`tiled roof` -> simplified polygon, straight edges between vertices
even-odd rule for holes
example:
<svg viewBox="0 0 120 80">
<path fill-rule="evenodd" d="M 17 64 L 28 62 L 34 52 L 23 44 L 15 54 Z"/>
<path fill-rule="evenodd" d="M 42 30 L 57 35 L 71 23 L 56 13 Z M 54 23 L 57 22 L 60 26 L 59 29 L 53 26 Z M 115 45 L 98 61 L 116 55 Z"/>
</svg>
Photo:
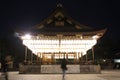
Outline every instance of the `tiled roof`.
<svg viewBox="0 0 120 80">
<path fill-rule="evenodd" d="M 64 10 L 65 9 L 61 6 L 63 5 L 58 5 L 51 15 L 45 19 L 40 23 L 35 26 L 34 26 L 33 30 L 37 32 L 38 33 L 53 32 L 51 33 L 56 32 L 54 33 L 59 32 L 64 32 L 62 33 L 67 32 L 73 33 L 76 32 L 88 32 L 99 31 L 94 28 L 90 27 L 89 27 L 79 23 L 80 22 L 75 21 L 74 19 L 69 16 L 68 15 Z"/>
</svg>

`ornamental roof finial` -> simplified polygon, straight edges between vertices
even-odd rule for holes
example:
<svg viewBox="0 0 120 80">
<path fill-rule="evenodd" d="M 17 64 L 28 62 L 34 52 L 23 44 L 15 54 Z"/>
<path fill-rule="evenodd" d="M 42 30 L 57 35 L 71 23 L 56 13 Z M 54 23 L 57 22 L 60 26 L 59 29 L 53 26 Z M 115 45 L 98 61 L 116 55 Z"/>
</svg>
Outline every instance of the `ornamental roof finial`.
<svg viewBox="0 0 120 80">
<path fill-rule="evenodd" d="M 59 3 L 58 2 L 57 7 L 62 7 L 62 5 L 63 4 Z"/>
</svg>

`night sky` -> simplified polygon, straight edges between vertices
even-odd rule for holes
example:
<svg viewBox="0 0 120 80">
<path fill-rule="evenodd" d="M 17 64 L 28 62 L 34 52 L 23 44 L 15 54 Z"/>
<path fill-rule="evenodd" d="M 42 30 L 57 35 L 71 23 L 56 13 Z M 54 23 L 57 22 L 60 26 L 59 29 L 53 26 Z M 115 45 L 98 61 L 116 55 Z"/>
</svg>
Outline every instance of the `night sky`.
<svg viewBox="0 0 120 80">
<path fill-rule="evenodd" d="M 112 39 L 116 41 L 120 40 L 120 20 L 120 9 L 119 0 L 1 0 L 0 3 L 0 35 L 1 37 L 5 36 L 9 36 L 11 32 L 15 30 L 16 29 L 20 29 L 25 30 L 30 28 L 39 23 L 44 19 L 48 17 L 53 11 L 56 7 L 57 4 L 60 3 L 64 6 L 63 7 L 68 14 L 70 16 L 74 19 L 80 23 L 91 27 L 100 28 L 106 28 L 108 29 L 105 35 L 106 38 L 108 38 Z"/>
</svg>

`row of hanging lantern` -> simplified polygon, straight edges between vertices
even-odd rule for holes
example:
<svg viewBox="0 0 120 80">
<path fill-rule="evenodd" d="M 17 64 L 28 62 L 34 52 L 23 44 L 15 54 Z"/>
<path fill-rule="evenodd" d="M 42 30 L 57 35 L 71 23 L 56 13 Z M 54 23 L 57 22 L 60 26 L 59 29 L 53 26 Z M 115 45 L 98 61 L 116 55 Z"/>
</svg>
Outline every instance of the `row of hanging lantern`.
<svg viewBox="0 0 120 80">
<path fill-rule="evenodd" d="M 73 39 L 71 40 L 67 39 L 69 40 L 65 39 L 67 40 L 61 39 L 60 43 L 59 40 L 55 39 L 57 40 L 54 39 L 52 40 L 40 39 L 42 40 L 28 39 L 23 39 L 23 44 L 29 48 L 29 49 L 33 51 L 33 53 L 42 52 L 85 52 L 89 49 L 93 47 L 92 46 L 96 44 L 96 40 L 92 39 L 94 40 L 77 40 Z"/>
</svg>

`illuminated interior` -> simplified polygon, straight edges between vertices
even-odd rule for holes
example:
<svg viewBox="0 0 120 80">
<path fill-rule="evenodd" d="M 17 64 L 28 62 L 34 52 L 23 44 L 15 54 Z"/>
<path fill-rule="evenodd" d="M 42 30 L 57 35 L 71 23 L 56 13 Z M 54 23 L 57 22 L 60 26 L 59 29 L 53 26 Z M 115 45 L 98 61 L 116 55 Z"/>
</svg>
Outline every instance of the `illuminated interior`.
<svg viewBox="0 0 120 80">
<path fill-rule="evenodd" d="M 76 53 L 77 56 L 75 57 L 78 57 L 78 53 L 82 53 L 82 55 L 85 55 L 87 50 L 91 49 L 97 42 L 97 40 L 93 38 L 88 40 L 89 39 L 74 39 L 76 38 L 71 39 L 67 38 L 69 39 L 62 39 L 56 38 L 46 39 L 42 38 L 44 39 L 40 38 L 41 39 L 33 38 L 32 39 L 33 35 L 32 37 L 29 35 L 25 35 L 27 36 L 22 37 L 23 43 L 26 47 L 32 51 L 36 56 L 38 52 L 39 53 L 43 53 L 41 54 L 47 53 Z M 69 58 L 75 58 L 72 56 L 74 56 L 73 54 L 69 54 L 68 57 Z M 61 57 L 62 59 L 64 56 L 64 54 L 61 54 L 59 58 Z M 47 58 L 51 58 L 51 55 L 48 54 L 47 57 Z M 58 58 L 57 54 L 55 56 L 56 60 Z M 42 57 L 41 55 L 40 57 Z"/>
</svg>

